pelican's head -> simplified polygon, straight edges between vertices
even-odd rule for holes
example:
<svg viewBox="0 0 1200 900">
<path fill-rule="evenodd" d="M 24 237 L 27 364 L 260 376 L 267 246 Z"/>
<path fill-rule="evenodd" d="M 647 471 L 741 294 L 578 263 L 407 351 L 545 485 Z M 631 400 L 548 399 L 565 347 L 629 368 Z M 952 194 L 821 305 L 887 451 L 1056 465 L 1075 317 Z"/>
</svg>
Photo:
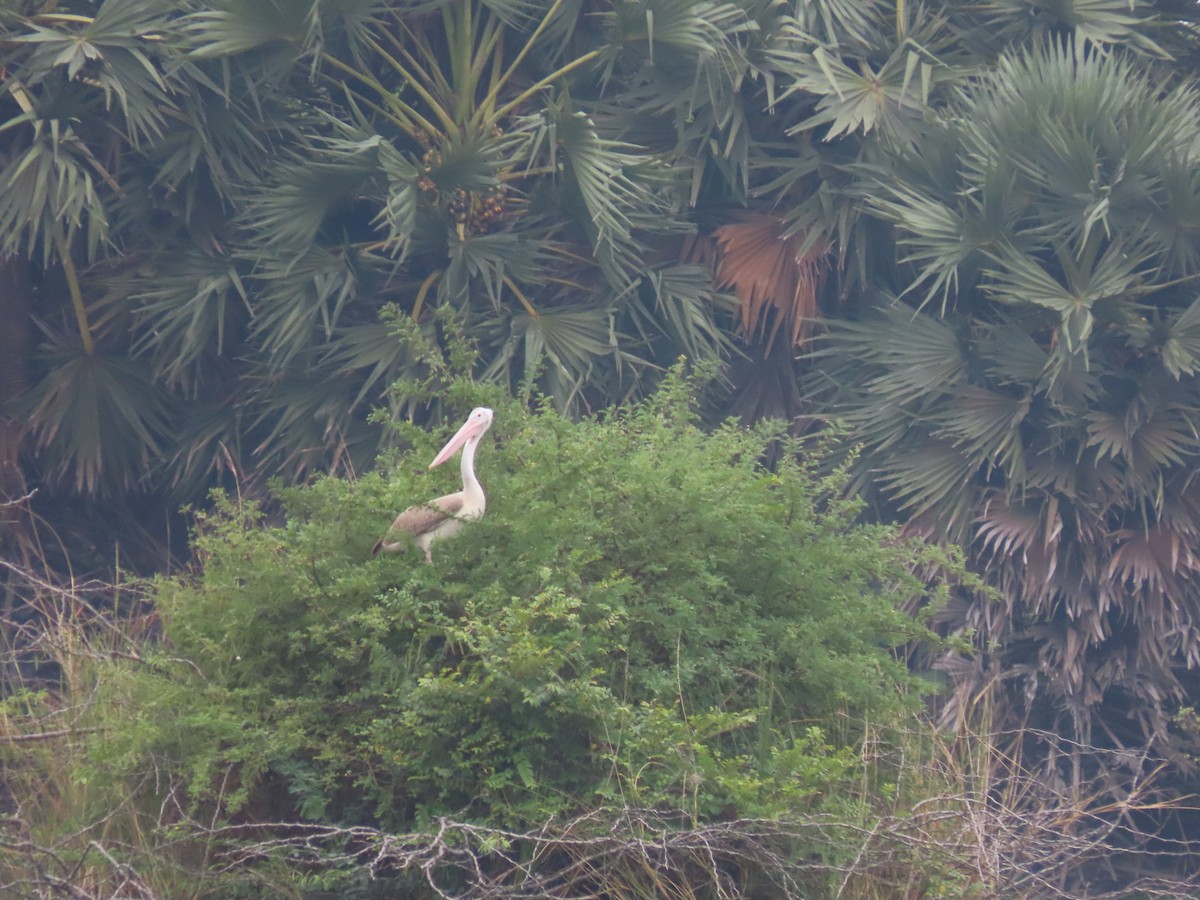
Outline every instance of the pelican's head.
<svg viewBox="0 0 1200 900">
<path fill-rule="evenodd" d="M 430 468 L 436 467 L 450 458 L 469 442 L 479 440 L 492 424 L 494 413 L 490 408 L 478 407 L 471 412 L 466 421 L 458 431 L 437 455 L 431 464 Z"/>
</svg>

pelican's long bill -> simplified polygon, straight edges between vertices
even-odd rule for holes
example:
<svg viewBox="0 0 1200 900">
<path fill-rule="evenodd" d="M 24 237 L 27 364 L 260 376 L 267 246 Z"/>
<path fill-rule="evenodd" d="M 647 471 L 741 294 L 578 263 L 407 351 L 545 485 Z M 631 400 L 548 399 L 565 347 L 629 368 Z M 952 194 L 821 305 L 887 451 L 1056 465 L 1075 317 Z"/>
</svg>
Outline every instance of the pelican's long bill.
<svg viewBox="0 0 1200 900">
<path fill-rule="evenodd" d="M 473 437 L 481 436 L 491 424 L 491 410 L 476 410 L 442 449 L 428 467 L 431 469 L 443 463 L 454 455 L 459 450 Z"/>
</svg>

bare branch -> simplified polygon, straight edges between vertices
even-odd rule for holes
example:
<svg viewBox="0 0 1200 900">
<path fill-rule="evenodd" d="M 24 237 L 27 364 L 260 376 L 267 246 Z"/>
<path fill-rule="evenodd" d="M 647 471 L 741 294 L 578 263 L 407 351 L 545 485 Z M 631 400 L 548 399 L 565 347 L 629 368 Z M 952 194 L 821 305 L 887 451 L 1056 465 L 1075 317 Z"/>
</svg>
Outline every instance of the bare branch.
<svg viewBox="0 0 1200 900">
<path fill-rule="evenodd" d="M 101 731 L 100 727 L 87 727 L 83 728 L 73 728 L 31 733 L 0 734 L 0 743 L 17 743 L 54 740 L 61 738 Z"/>
<path fill-rule="evenodd" d="M 33 498 L 39 490 L 35 488 L 30 490 L 23 496 L 11 500 L 0 501 L 0 509 L 9 508 L 19 506 Z"/>
</svg>

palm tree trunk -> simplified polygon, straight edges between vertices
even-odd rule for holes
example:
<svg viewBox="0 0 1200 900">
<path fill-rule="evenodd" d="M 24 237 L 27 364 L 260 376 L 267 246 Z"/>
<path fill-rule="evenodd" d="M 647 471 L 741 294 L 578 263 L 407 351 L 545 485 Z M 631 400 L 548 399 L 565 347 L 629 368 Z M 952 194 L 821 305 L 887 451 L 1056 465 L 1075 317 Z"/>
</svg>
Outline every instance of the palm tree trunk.
<svg viewBox="0 0 1200 900">
<path fill-rule="evenodd" d="M 21 257 L 0 256 L 0 336 L 0 505 L 23 496 L 25 483 L 19 464 L 19 449 L 23 434 L 22 418 L 5 407 L 29 388 L 29 360 L 31 353 L 32 331 L 30 323 L 32 285 L 27 260 Z M 0 541 L 2 539 L 5 517 L 0 515 Z"/>
<path fill-rule="evenodd" d="M 21 257 L 0 256 L 0 557 L 11 560 L 21 558 L 28 564 L 28 544 L 20 538 L 28 521 L 20 509 L 26 490 L 26 481 L 20 465 L 20 447 L 23 437 L 23 419 L 9 408 L 10 403 L 28 389 L 32 334 L 30 321 L 32 284 L 27 260 Z M 0 674 L 0 688 L 6 692 L 18 675 L 12 646 L 15 597 L 14 572 L 7 569 L 0 571 L 0 652 L 5 666 Z"/>
</svg>

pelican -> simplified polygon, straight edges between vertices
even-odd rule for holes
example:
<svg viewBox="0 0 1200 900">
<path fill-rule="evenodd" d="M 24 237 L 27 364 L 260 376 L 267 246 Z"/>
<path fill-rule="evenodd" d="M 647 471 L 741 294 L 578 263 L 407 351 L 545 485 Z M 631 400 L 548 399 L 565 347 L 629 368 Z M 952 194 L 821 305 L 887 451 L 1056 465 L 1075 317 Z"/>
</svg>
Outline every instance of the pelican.
<svg viewBox="0 0 1200 900">
<path fill-rule="evenodd" d="M 396 552 L 404 549 L 408 540 L 412 540 L 423 550 L 428 563 L 432 563 L 431 546 L 434 542 L 455 535 L 462 529 L 466 521 L 481 518 L 486 510 L 486 496 L 474 472 L 474 456 L 479 442 L 492 424 L 493 410 L 479 406 L 472 411 L 466 421 L 432 461 L 429 468 L 437 467 L 462 449 L 461 468 L 463 487 L 461 491 L 437 498 L 425 504 L 409 507 L 398 515 L 388 531 L 374 546 L 371 552 L 372 558 L 381 552 Z"/>
</svg>

